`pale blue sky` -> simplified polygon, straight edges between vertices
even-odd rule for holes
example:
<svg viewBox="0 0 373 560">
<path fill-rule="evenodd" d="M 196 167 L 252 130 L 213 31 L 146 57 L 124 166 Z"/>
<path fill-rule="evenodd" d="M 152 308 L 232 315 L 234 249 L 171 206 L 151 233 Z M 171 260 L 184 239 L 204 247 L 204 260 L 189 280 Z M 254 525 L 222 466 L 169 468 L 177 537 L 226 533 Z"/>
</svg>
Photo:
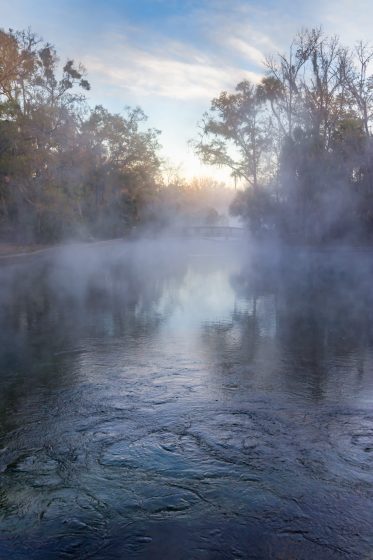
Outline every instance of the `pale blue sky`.
<svg viewBox="0 0 373 560">
<path fill-rule="evenodd" d="M 257 79 L 262 71 L 261 60 L 270 52 L 286 49 L 295 33 L 302 27 L 322 24 L 326 32 L 339 34 L 344 43 L 352 45 L 358 39 L 373 42 L 373 2 L 369 0 L 294 1 L 200 0 L 0 0 L 0 27 L 22 29 L 29 26 L 46 40 L 54 43 L 62 59 L 72 57 L 86 66 L 92 87 L 89 100 L 93 104 L 100 103 L 114 111 L 121 111 L 125 105 L 140 105 L 149 117 L 149 124 L 162 130 L 161 142 L 164 147 L 163 153 L 175 164 L 183 164 L 185 174 L 212 174 L 211 170 L 202 168 L 187 146 L 187 140 L 196 135 L 196 124 L 209 105 L 209 101 L 223 89 L 231 89 L 244 77 Z M 214 176 L 224 178 L 228 177 L 221 171 L 215 171 Z"/>
</svg>

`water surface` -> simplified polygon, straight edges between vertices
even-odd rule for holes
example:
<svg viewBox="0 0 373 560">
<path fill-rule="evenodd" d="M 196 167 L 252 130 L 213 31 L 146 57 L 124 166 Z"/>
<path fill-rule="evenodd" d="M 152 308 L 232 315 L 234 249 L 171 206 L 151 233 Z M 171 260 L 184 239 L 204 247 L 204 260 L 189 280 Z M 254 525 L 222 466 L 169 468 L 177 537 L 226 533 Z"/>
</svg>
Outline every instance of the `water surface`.
<svg viewBox="0 0 373 560">
<path fill-rule="evenodd" d="M 100 246 L 69 246 L 47 254 L 0 264 L 0 503 L 1 523 L 0 558 L 24 559 L 77 558 L 222 559 L 251 558 L 296 559 L 373 558 L 373 374 L 373 291 L 371 286 L 373 255 L 349 251 L 319 253 L 292 251 L 280 258 L 265 252 L 251 254 L 235 241 L 204 241 L 198 243 L 154 242 L 104 244 Z"/>
</svg>

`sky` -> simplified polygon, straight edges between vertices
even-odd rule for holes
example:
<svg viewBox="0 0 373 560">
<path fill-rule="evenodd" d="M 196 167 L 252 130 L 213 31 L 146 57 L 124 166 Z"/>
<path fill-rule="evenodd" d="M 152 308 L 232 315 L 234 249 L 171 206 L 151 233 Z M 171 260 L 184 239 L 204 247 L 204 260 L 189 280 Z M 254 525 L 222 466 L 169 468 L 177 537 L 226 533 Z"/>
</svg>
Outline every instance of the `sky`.
<svg viewBox="0 0 373 560">
<path fill-rule="evenodd" d="M 231 91 L 241 79 L 259 80 L 264 71 L 263 62 L 266 55 L 287 50 L 292 38 L 303 27 L 322 26 L 326 33 L 339 35 L 342 43 L 352 46 L 357 40 L 372 42 L 373 2 L 369 0 L 297 0 L 121 0 L 0 0 L 0 28 L 24 29 L 28 27 L 54 45 L 62 61 L 71 58 L 85 66 L 92 88 L 88 98 L 91 105 L 100 104 L 115 112 L 120 112 L 127 106 L 140 106 L 148 116 L 148 125 L 162 131 L 160 141 L 163 147 L 162 154 L 187 177 L 202 175 L 233 183 L 227 171 L 201 165 L 187 142 L 198 135 L 198 124 L 213 98 L 223 90 Z"/>
</svg>

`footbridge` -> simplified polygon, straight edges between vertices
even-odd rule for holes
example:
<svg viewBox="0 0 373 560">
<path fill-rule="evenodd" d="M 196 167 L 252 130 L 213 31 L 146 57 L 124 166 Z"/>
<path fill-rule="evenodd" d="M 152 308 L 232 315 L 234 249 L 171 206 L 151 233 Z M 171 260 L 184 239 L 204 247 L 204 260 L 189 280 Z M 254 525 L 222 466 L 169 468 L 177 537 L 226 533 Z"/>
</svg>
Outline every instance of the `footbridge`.
<svg viewBox="0 0 373 560">
<path fill-rule="evenodd" d="M 244 235 L 245 229 L 241 227 L 227 226 L 187 226 L 183 228 L 181 234 L 185 237 L 222 238 L 227 239 L 241 239 Z"/>
</svg>

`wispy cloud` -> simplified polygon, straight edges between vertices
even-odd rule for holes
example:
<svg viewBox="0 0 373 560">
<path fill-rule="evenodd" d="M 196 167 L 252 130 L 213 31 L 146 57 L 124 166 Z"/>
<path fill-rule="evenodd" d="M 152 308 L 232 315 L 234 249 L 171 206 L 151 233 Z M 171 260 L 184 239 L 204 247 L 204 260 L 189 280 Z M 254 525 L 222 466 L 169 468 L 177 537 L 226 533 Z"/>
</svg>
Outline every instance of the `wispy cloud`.
<svg viewBox="0 0 373 560">
<path fill-rule="evenodd" d="M 162 47 L 155 52 L 150 50 L 137 48 L 129 44 L 118 45 L 109 52 L 105 50 L 93 56 L 87 56 L 83 61 L 90 74 L 94 73 L 95 78 L 140 95 L 154 95 L 179 99 L 210 99 L 219 93 L 223 89 L 232 89 L 239 80 L 246 79 L 257 81 L 261 78 L 259 73 L 243 69 L 237 66 L 221 64 L 194 49 L 189 49 L 188 44 L 182 45 L 164 41 Z"/>
<path fill-rule="evenodd" d="M 319 22 L 322 23 L 326 31 L 337 33 L 344 44 L 351 45 L 360 40 L 366 41 L 372 43 L 373 41 L 372 31 L 373 11 L 373 3 L 369 0 L 330 0 L 326 3 L 319 0 L 319 4 L 317 12 L 319 17 Z"/>
<path fill-rule="evenodd" d="M 227 42 L 227 46 L 231 46 L 234 50 L 243 55 L 248 61 L 257 65 L 261 65 L 265 57 L 265 55 L 259 49 L 238 37 L 230 37 Z"/>
</svg>

